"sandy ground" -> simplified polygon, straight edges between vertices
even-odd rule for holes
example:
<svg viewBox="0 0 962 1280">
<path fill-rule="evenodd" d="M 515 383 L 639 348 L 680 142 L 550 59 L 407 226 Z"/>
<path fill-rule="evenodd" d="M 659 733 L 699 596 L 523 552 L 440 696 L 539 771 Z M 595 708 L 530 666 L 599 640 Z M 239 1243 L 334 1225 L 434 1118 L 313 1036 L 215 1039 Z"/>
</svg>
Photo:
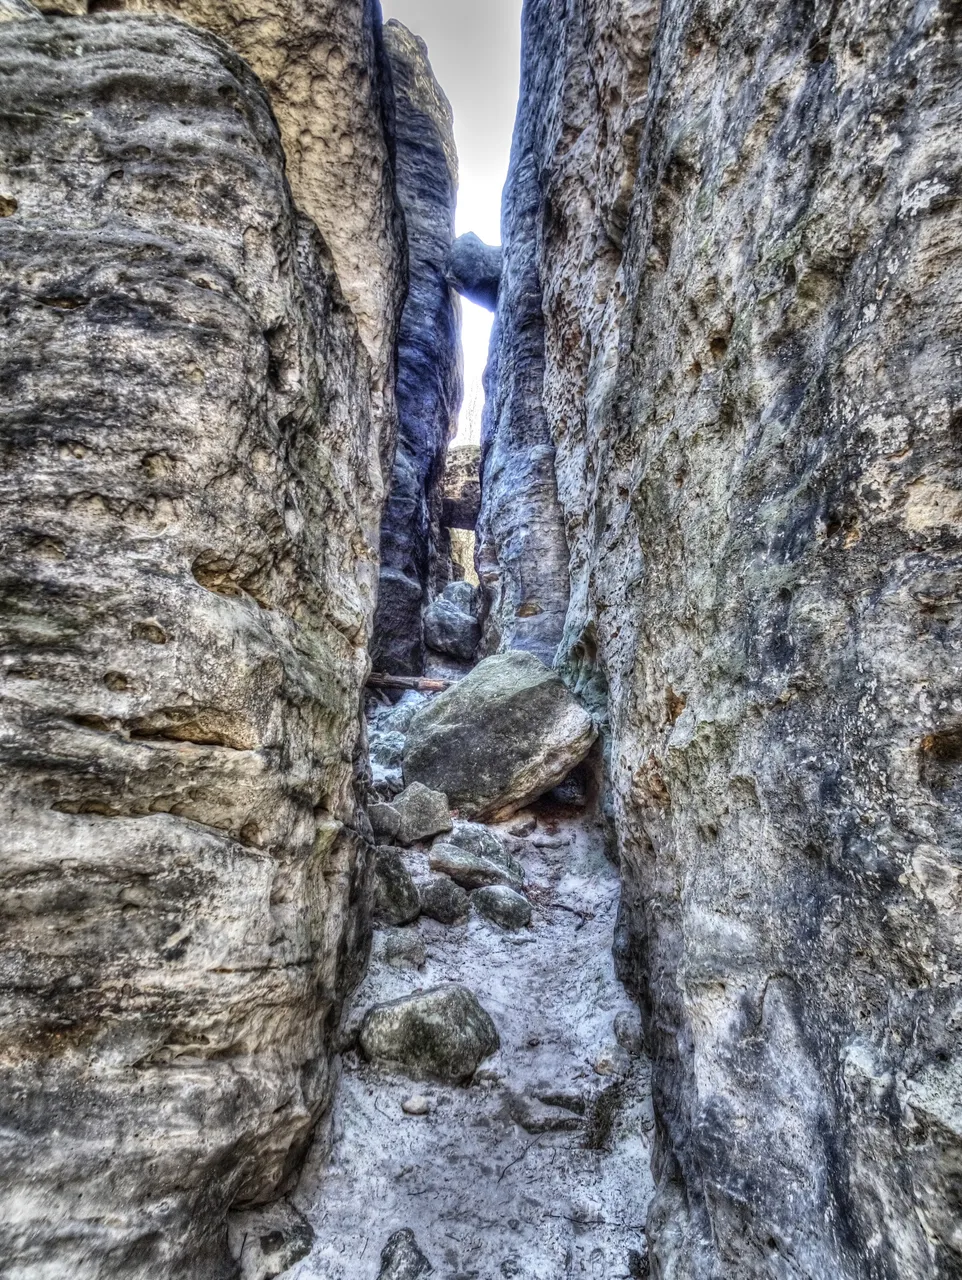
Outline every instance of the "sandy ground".
<svg viewBox="0 0 962 1280">
<path fill-rule="evenodd" d="M 295 1199 L 316 1230 L 316 1248 L 288 1274 L 298 1280 L 377 1280 L 381 1250 L 394 1230 L 411 1227 L 440 1280 L 559 1280 L 566 1276 L 613 1280 L 632 1275 L 631 1251 L 645 1255 L 644 1226 L 652 1191 L 648 1146 L 653 1127 L 646 1059 L 628 1057 L 614 1039 L 614 1018 L 633 1007 L 614 975 L 611 947 L 619 887 L 617 873 L 604 856 L 602 831 L 585 820 L 568 818 L 542 824 L 520 854 L 535 915 L 530 928 L 509 934 L 473 914 L 468 924 L 448 928 L 424 917 L 412 927 L 427 948 L 424 968 L 391 968 L 383 959 L 385 934 L 378 935 L 371 970 L 357 993 L 348 1022 L 376 1003 L 453 981 L 471 987 L 498 1025 L 502 1046 L 467 1088 L 415 1083 L 345 1056 L 337 1100 L 328 1131 L 319 1135 Z M 586 1115 L 576 1132 L 529 1133 L 512 1119 L 508 1092 L 572 1095 L 586 1103 Z M 596 1102 L 627 1067 L 631 1076 L 607 1138 L 601 1118 L 618 1099 L 617 1091 Z M 400 1104 L 416 1094 L 429 1097 L 433 1110 L 423 1118 L 405 1115 Z M 415 875 L 428 869 L 426 853 L 411 851 L 408 864 Z M 552 1110 L 570 1121 L 572 1112 Z"/>
</svg>

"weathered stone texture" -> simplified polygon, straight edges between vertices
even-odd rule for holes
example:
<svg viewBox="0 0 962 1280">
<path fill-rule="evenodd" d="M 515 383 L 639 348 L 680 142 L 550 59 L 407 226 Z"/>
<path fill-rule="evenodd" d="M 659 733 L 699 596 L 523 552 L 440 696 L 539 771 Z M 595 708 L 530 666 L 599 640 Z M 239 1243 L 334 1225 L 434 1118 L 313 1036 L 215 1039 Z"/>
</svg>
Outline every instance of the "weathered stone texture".
<svg viewBox="0 0 962 1280">
<path fill-rule="evenodd" d="M 439 548 L 443 477 L 447 444 L 456 427 L 462 388 L 460 358 L 460 304 L 445 279 L 444 266 L 453 238 L 458 177 L 451 108 L 432 72 L 424 42 L 394 20 L 385 26 L 385 42 L 393 76 L 396 104 L 398 190 L 406 221 L 410 260 L 410 286 L 402 317 L 398 350 L 398 402 L 400 421 L 397 455 L 383 521 L 381 544 L 382 573 L 373 651 L 375 668 L 397 674 L 421 674 L 425 668 L 421 614 L 429 598 Z"/>
<path fill-rule="evenodd" d="M 560 662 L 570 681 L 610 695 L 612 786 L 626 889 L 621 968 L 640 993 L 655 1066 L 658 1195 L 648 1220 L 655 1277 L 877 1278 L 958 1276 L 961 1149 L 958 977 L 962 934 L 958 688 L 962 241 L 957 140 L 962 119 L 962 33 L 954 6 L 934 0 L 864 0 L 846 5 L 796 0 L 647 2 L 528 0 L 524 100 L 506 208 L 505 258 L 486 475 L 487 577 L 499 626 L 513 626 L 499 601 L 524 572 L 491 535 L 534 509 L 503 482 L 514 468 L 503 413 L 525 376 L 532 394 L 539 375 L 536 280 L 544 299 L 544 400 L 525 403 L 511 449 L 526 448 L 550 423 L 571 557 L 571 598 Z M 511 271 L 531 256 L 526 292 L 511 284 Z"/>
<path fill-rule="evenodd" d="M 330 250 L 341 287 L 372 360 L 372 402 L 379 429 L 385 478 L 389 474 L 396 440 L 395 367 L 397 329 L 406 283 L 403 221 L 399 213 L 393 173 L 393 97 L 381 39 L 379 0 L 148 0 L 41 0 L 40 8 L 77 14 L 122 9 L 144 12 L 167 12 L 221 37 L 251 65 L 269 93 L 286 157 L 286 172 L 298 207 L 317 224 Z"/>
<path fill-rule="evenodd" d="M 14 1280 L 54 1275 L 213 1278 L 232 1274 L 225 1218 L 229 1206 L 265 1200 L 283 1188 L 330 1093 L 328 1031 L 364 957 L 365 862 L 354 833 L 353 762 L 376 575 L 376 523 L 382 483 L 368 359 L 323 241 L 292 204 L 278 132 L 266 95 L 245 64 L 219 41 L 166 18 L 126 16 L 3 23 L 0 27 L 0 298 L 3 687 L 0 783 L 4 934 L 0 957 L 3 1141 L 0 1157 L 0 1270 Z"/>
</svg>

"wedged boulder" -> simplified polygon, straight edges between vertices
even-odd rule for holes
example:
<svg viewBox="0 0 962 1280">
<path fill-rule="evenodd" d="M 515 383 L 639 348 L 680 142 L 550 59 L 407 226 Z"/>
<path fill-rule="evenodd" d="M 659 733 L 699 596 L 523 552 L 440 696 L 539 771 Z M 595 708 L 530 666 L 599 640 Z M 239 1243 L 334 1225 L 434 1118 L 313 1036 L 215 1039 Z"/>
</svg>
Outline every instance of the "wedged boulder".
<svg viewBox="0 0 962 1280">
<path fill-rule="evenodd" d="M 473 659 L 481 639 L 481 627 L 477 619 L 449 599 L 442 597 L 434 601 L 425 612 L 423 621 L 425 644 L 432 650 L 466 661 Z"/>
<path fill-rule="evenodd" d="M 451 925 L 462 922 L 468 918 L 470 907 L 470 900 L 466 891 L 446 875 L 437 874 L 419 885 L 421 908 L 423 914 L 445 925 Z"/>
<path fill-rule="evenodd" d="M 507 855 L 503 854 L 497 858 L 483 856 L 444 842 L 433 845 L 430 855 L 431 870 L 447 876 L 465 889 L 472 890 L 491 885 L 503 885 L 520 888 L 524 882 L 524 872 L 522 867 Z"/>
<path fill-rule="evenodd" d="M 532 916 L 531 904 L 525 896 L 506 885 L 490 885 L 479 889 L 471 895 L 471 902 L 480 915 L 491 922 L 506 930 L 518 930 L 530 924 Z"/>
<path fill-rule="evenodd" d="M 467 614 L 475 615 L 477 611 L 478 597 L 477 589 L 469 582 L 462 580 L 447 583 L 442 593 L 442 598 L 448 601 Z"/>
<path fill-rule="evenodd" d="M 397 836 L 399 844 L 406 846 L 451 830 L 453 823 L 446 795 L 414 781 L 393 802 L 393 807 L 400 813 L 400 823 Z"/>
<path fill-rule="evenodd" d="M 502 247 L 488 245 L 474 233 L 465 233 L 455 240 L 449 253 L 445 272 L 448 283 L 466 298 L 491 311 L 496 310 L 502 270 Z"/>
<path fill-rule="evenodd" d="M 597 735 L 592 719 L 559 678 L 538 657 L 524 651 L 513 651 L 484 659 L 468 676 L 434 699 L 414 717 L 407 736 L 403 762 L 405 783 L 418 782 L 444 792 L 452 806 L 467 815 L 482 818 L 505 817 L 557 785 L 586 757 Z"/>
<path fill-rule="evenodd" d="M 377 850 L 375 868 L 375 917 L 381 922 L 392 925 L 408 924 L 417 918 L 421 909 L 420 897 L 417 887 L 405 865 L 400 850 L 392 847 L 382 847 Z"/>
<path fill-rule="evenodd" d="M 420 993 L 371 1008 L 362 1022 L 359 1039 L 362 1051 L 368 1060 L 399 1068 L 413 1078 L 433 1078 L 450 1083 L 468 1081 L 483 1060 L 500 1047 L 498 1032 L 493 1021 L 472 992 L 463 986 L 451 985 Z"/>
</svg>

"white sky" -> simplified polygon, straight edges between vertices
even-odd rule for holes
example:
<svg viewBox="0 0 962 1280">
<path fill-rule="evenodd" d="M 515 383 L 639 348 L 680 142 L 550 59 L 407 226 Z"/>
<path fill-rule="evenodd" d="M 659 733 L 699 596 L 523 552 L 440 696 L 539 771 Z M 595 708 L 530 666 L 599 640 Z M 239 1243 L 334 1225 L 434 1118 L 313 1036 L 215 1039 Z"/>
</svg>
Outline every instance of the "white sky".
<svg viewBox="0 0 962 1280">
<path fill-rule="evenodd" d="M 521 0 L 381 0 L 385 19 L 395 17 L 428 43 L 433 69 L 453 108 L 460 169 L 460 187 L 457 217 L 458 234 L 473 231 L 488 243 L 500 243 L 500 216 L 501 194 L 507 172 L 519 85 Z M 481 377 L 486 360 L 492 316 L 485 310 L 462 299 L 465 376 L 465 396 L 458 436 L 459 442 L 477 442 L 480 433 Z"/>
</svg>

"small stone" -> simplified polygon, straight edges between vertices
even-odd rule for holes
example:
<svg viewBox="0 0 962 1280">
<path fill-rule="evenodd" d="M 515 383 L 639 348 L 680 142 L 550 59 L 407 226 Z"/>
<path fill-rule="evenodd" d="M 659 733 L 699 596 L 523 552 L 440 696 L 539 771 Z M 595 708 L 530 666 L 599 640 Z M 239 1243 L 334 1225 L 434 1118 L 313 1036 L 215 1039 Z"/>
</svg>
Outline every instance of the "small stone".
<svg viewBox="0 0 962 1280">
<path fill-rule="evenodd" d="M 421 1117 L 426 1116 L 431 1112 L 431 1104 L 429 1099 L 422 1095 L 415 1095 L 402 1102 L 402 1111 L 409 1116 Z"/>
<path fill-rule="evenodd" d="M 645 1050 L 645 1044 L 640 1012 L 636 1009 L 629 1011 L 624 1011 L 618 1014 L 614 1021 L 614 1034 L 619 1045 L 630 1055 L 636 1057 L 642 1055 Z"/>
<path fill-rule="evenodd" d="M 420 897 L 416 886 L 404 863 L 401 850 L 390 847 L 381 847 L 376 851 L 375 874 L 375 898 L 374 907 L 375 917 L 386 924 L 399 925 L 410 923 L 419 916 L 421 908 Z"/>
<path fill-rule="evenodd" d="M 471 901 L 477 911 L 486 919 L 506 930 L 515 930 L 523 928 L 530 924 L 532 916 L 532 908 L 526 897 L 505 885 L 492 885 L 476 890 L 471 896 Z"/>
<path fill-rule="evenodd" d="M 381 1255 L 381 1265 L 377 1280 L 419 1280 L 433 1271 L 432 1265 L 419 1248 L 413 1230 L 403 1229 L 393 1234 L 389 1239 Z"/>
<path fill-rule="evenodd" d="M 401 816 L 394 805 L 382 802 L 368 806 L 367 813 L 375 839 L 386 839 L 390 841 L 396 838 L 400 827 Z"/>
<path fill-rule="evenodd" d="M 520 888 L 524 882 L 524 869 L 505 855 L 497 861 L 471 853 L 442 841 L 434 845 L 430 854 L 430 870 L 445 874 L 465 889 L 472 890 L 486 886 L 499 884 Z"/>
<path fill-rule="evenodd" d="M 360 1033 L 361 1049 L 368 1060 L 399 1067 L 414 1079 L 433 1078 L 454 1084 L 468 1081 L 482 1061 L 500 1047 L 500 1041 L 496 1027 L 473 993 L 463 986 L 451 985 L 419 993 L 370 1008 L 364 1018 Z"/>
<path fill-rule="evenodd" d="M 532 1133 L 553 1132 L 568 1132 L 577 1130 L 583 1125 L 582 1117 L 566 1108 L 548 1104 L 537 1098 L 524 1094 L 509 1092 L 507 1096 L 508 1108 L 513 1120 L 528 1132 Z"/>
<path fill-rule="evenodd" d="M 513 837 L 524 839 L 537 830 L 537 818 L 531 814 L 519 815 L 517 819 L 508 829 L 509 834 Z"/>
<path fill-rule="evenodd" d="M 453 824 L 446 796 L 441 792 L 432 790 L 420 783 L 415 782 L 410 785 L 395 799 L 393 803 L 401 818 L 398 835 L 399 844 L 408 845 L 452 830 Z"/>
<path fill-rule="evenodd" d="M 598 1074 L 604 1076 L 624 1077 L 630 1073 L 630 1060 L 628 1055 L 620 1045 L 615 1045 L 602 1051 L 595 1060 L 594 1071 Z"/>
<path fill-rule="evenodd" d="M 469 914 L 470 900 L 467 893 L 446 875 L 436 875 L 419 885 L 422 913 L 427 916 L 445 925 L 451 925 L 467 920 Z"/>
<path fill-rule="evenodd" d="M 426 953 L 424 944 L 415 931 L 400 929 L 387 931 L 384 944 L 384 957 L 387 964 L 393 968 L 422 968 L 426 962 Z"/>
</svg>

